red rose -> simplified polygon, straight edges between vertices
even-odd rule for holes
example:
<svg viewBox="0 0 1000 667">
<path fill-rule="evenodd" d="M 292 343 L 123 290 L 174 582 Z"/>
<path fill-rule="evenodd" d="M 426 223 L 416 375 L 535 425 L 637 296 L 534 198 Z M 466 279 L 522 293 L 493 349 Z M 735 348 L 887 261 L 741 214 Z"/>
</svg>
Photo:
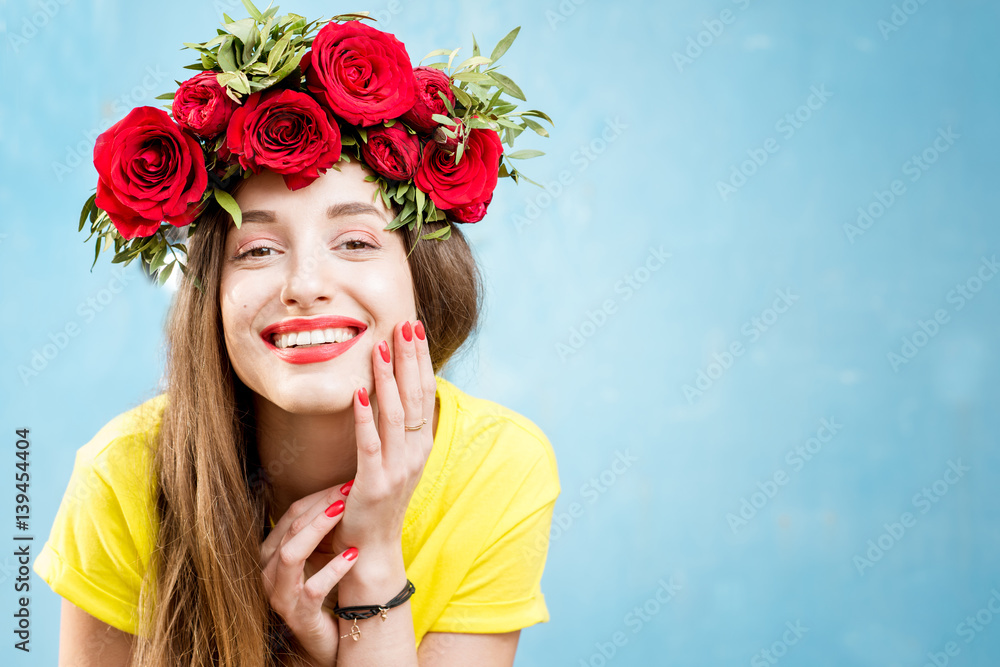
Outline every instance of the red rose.
<svg viewBox="0 0 1000 667">
<path fill-rule="evenodd" d="M 416 100 L 414 106 L 401 117 L 417 131 L 425 134 L 433 131 L 440 124 L 432 119 L 433 114 L 448 115 L 448 110 L 438 92 L 443 92 L 454 107 L 455 98 L 451 88 L 449 77 L 439 69 L 428 67 L 417 67 L 414 71 L 416 82 Z"/>
<path fill-rule="evenodd" d="M 383 32 L 355 20 L 341 24 L 330 21 L 317 34 L 310 49 L 301 60 L 300 67 L 306 76 L 307 87 L 337 115 L 353 125 L 369 126 L 400 117 L 412 107 L 416 99 L 416 81 L 405 46 L 391 34 Z"/>
<path fill-rule="evenodd" d="M 487 209 L 493 198 L 493 194 L 491 193 L 489 199 L 482 203 L 476 203 L 454 209 L 448 212 L 449 217 L 453 222 L 468 223 L 475 223 L 481 221 L 486 215 Z"/>
<path fill-rule="evenodd" d="M 272 90 L 253 94 L 235 111 L 228 127 L 226 142 L 229 151 L 238 158 L 241 166 L 256 173 L 265 168 L 283 175 L 284 181 L 289 190 L 296 190 L 307 186 L 338 161 L 341 154 L 341 134 L 335 119 L 307 94 L 291 90 Z"/>
<path fill-rule="evenodd" d="M 173 117 L 178 124 L 203 138 L 211 138 L 225 130 L 234 111 L 239 106 L 217 82 L 217 74 L 213 72 L 202 72 L 181 84 L 175 94 L 172 107 Z"/>
<path fill-rule="evenodd" d="M 422 160 L 415 178 L 415 185 L 429 195 L 440 210 L 452 210 L 487 201 L 491 196 L 498 179 L 499 162 L 503 152 L 499 135 L 491 129 L 471 129 L 465 149 L 458 165 L 454 164 L 454 155 L 446 152 L 437 143 L 429 142 L 425 147 Z"/>
<path fill-rule="evenodd" d="M 407 180 L 413 178 L 420 160 L 420 142 L 417 136 L 409 133 L 402 124 L 397 122 L 391 127 L 381 126 L 367 130 L 367 143 L 361 142 L 361 153 L 365 163 L 377 173 L 391 180 Z"/>
<path fill-rule="evenodd" d="M 99 175 L 95 205 L 106 212 L 120 234 L 127 239 L 154 235 L 163 220 L 177 227 L 187 225 L 196 218 L 198 205 L 208 184 L 203 151 L 197 140 L 185 132 L 161 109 L 150 107 L 138 107 L 98 137 L 94 149 L 94 162 Z"/>
</svg>

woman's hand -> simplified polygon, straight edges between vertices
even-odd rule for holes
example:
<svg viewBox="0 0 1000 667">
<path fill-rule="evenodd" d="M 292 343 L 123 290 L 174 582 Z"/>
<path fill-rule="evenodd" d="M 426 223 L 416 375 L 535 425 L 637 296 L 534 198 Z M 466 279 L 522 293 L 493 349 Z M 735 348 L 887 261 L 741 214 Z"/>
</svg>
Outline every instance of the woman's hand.
<svg viewBox="0 0 1000 667">
<path fill-rule="evenodd" d="M 356 546 L 366 553 L 380 553 L 385 550 L 400 551 L 404 516 L 433 445 L 433 423 L 435 406 L 436 382 L 424 328 L 419 321 L 412 325 L 409 321 L 398 323 L 394 329 L 392 355 L 384 341 L 374 347 L 372 355 L 378 422 L 376 427 L 370 400 L 364 387 L 355 392 L 354 408 L 358 454 L 357 472 L 347 505 L 344 519 L 334 532 L 333 544 L 337 547 Z M 419 426 L 426 419 L 420 430 L 406 430 L 404 426 Z"/>
<path fill-rule="evenodd" d="M 358 555 L 358 549 L 350 547 L 337 556 L 315 551 L 321 542 L 340 521 L 344 512 L 344 487 L 336 487 L 306 496 L 292 504 L 261 544 L 261 561 L 264 587 L 272 608 L 279 614 L 310 657 L 313 665 L 334 665 L 339 645 L 338 620 L 323 609 L 324 599 L 353 565 Z"/>
</svg>

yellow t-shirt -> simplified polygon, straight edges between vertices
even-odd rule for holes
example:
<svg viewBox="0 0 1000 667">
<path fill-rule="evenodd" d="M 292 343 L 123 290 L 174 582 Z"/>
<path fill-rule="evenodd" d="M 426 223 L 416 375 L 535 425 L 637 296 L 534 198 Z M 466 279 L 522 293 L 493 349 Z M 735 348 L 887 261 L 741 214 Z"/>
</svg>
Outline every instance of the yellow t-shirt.
<svg viewBox="0 0 1000 667">
<path fill-rule="evenodd" d="M 418 646 L 426 632 L 503 633 L 550 620 L 540 583 L 546 558 L 553 507 L 560 490 L 554 453 L 544 433 L 532 421 L 494 402 L 470 396 L 438 376 L 439 420 L 433 448 L 406 512 L 402 548 L 407 575 L 417 589 L 410 601 Z M 167 394 L 160 395 L 110 421 L 88 444 L 78 450 L 72 475 L 49 538 L 34 563 L 34 571 L 60 595 L 102 621 L 131 634 L 137 633 L 139 587 L 155 546 L 154 486 L 150 466 Z"/>
</svg>

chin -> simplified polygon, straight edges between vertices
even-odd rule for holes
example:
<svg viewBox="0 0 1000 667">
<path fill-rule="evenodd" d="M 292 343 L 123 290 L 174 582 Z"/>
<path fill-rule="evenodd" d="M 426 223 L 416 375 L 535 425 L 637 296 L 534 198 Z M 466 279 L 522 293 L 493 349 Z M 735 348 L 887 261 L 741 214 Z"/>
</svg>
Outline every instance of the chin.
<svg viewBox="0 0 1000 667">
<path fill-rule="evenodd" d="M 267 397 L 271 402 L 286 412 L 301 415 L 316 415 L 327 414 L 352 409 L 353 399 L 353 390 L 338 391 L 327 390 L 322 392 L 305 395 Z"/>
</svg>

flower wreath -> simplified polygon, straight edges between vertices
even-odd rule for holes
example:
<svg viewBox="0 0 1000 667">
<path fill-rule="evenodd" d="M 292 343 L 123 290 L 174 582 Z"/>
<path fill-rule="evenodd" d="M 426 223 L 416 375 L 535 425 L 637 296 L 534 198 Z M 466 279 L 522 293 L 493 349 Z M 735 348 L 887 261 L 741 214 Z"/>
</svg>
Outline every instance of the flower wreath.
<svg viewBox="0 0 1000 667">
<path fill-rule="evenodd" d="M 240 179 L 266 168 L 280 174 L 289 190 L 304 188 L 341 160 L 359 159 L 376 174 L 365 178 L 378 184 L 375 198 L 400 210 L 386 230 L 407 226 L 418 233 L 425 222 L 444 221 L 446 225 L 417 239 L 447 240 L 453 223 L 473 223 L 483 219 L 499 177 L 524 178 L 508 161 L 543 155 L 535 149 L 504 153 L 525 128 L 549 136 L 538 120 L 553 121 L 539 110 L 519 111 L 503 94 L 524 101 L 522 90 L 494 66 L 516 38 L 519 27 L 507 34 L 486 58 L 473 37 L 473 55 L 452 69 L 458 50 L 434 50 L 421 60 L 446 56 L 448 61 L 413 67 L 403 44 L 394 35 L 364 24 L 368 12 L 337 15 L 323 25 L 295 14 L 276 16 L 278 6 L 260 12 L 250 0 L 241 0 L 251 16 L 236 22 L 227 15 L 217 36 L 205 43 L 184 43 L 200 55 L 200 61 L 186 67 L 200 72 L 158 99 L 172 100 L 171 115 L 157 107 L 139 106 L 97 138 L 93 156 L 99 177 L 95 193 L 83 204 L 79 232 L 89 220 L 90 238 L 97 236 L 94 260 L 114 242 L 114 263 L 128 263 L 140 256 L 145 270 L 162 285 L 178 263 L 185 274 L 187 249 L 172 226 L 194 233 L 198 217 L 213 199 L 241 226 L 241 211 L 227 190 Z"/>
</svg>

